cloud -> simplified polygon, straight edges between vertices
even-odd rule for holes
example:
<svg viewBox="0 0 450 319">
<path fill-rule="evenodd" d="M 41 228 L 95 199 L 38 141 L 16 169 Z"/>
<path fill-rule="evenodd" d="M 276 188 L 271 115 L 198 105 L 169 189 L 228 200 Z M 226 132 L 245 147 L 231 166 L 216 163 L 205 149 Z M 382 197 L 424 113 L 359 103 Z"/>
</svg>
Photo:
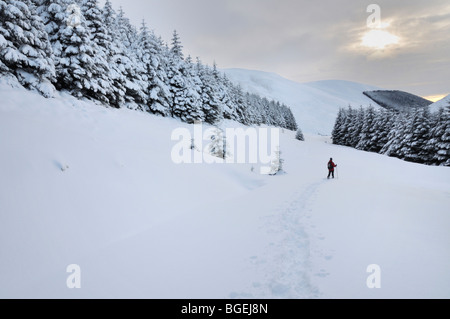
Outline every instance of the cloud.
<svg viewBox="0 0 450 319">
<path fill-rule="evenodd" d="M 446 0 L 415 0 L 401 1 L 379 0 L 382 21 L 390 24 L 386 31 L 399 38 L 398 45 L 385 46 L 384 50 L 365 48 L 361 46 L 363 36 L 368 30 L 366 23 L 369 14 L 366 9 L 374 1 L 332 0 L 307 1 L 302 0 L 112 0 L 116 8 L 121 4 L 135 23 L 145 18 L 154 30 L 168 41 L 174 28 L 179 31 L 186 53 L 210 63 L 216 60 L 220 68 L 237 67 L 257 69 L 276 73 L 301 82 L 325 79 L 342 79 L 368 83 L 382 87 L 408 90 L 420 95 L 431 95 L 448 91 L 448 79 L 450 43 L 450 3 Z"/>
</svg>

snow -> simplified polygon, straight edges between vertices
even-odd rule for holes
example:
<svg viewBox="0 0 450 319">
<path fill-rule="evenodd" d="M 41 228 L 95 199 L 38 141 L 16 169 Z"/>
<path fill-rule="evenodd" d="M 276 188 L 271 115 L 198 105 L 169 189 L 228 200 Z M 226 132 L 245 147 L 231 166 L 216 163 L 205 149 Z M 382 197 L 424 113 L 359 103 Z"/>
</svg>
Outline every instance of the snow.
<svg viewBox="0 0 450 319">
<path fill-rule="evenodd" d="M 0 49 L 2 49 L 7 46 L 7 42 L 3 35 L 1 33 L 0 36 Z"/>
<path fill-rule="evenodd" d="M 447 96 L 440 100 L 436 102 L 431 105 L 430 106 L 430 111 L 435 112 L 437 112 L 440 108 L 444 108 L 450 105 L 450 95 L 447 95 Z"/>
<path fill-rule="evenodd" d="M 366 107 L 370 106 L 379 107 L 374 101 L 363 95 L 363 92 L 368 91 L 378 90 L 379 88 L 372 86 L 353 82 L 337 80 L 333 80 L 304 83 L 298 83 L 284 78 L 276 74 L 272 73 L 242 69 L 226 69 L 223 70 L 229 79 L 233 82 L 241 85 L 244 91 L 248 91 L 273 100 L 277 100 L 285 104 L 291 108 L 299 125 L 305 133 L 330 135 L 339 110 L 339 108 L 351 105 L 356 108 L 361 106 Z"/>
<path fill-rule="evenodd" d="M 178 165 L 171 162 L 171 134 L 175 128 L 192 128 L 181 122 L 125 109 L 108 109 L 86 101 L 79 101 L 66 94 L 56 93 L 56 99 L 47 99 L 2 79 L 0 83 L 0 177 L 0 298 L 367 298 L 450 298 L 450 236 L 448 232 L 450 196 L 450 172 L 449 168 L 421 166 L 384 156 L 332 145 L 327 137 L 305 134 L 305 142 L 296 141 L 295 133 L 285 130 L 281 135 L 281 149 L 286 173 L 275 177 L 256 174 L 248 164 Z M 381 268 L 382 289 L 368 289 L 366 267 L 377 263 Z M 66 267 L 72 264 L 81 266 L 81 289 L 68 289 Z M 331 155 L 337 164 L 339 179 L 326 181 L 326 165 Z M 232 122 L 224 122 L 225 126 L 240 126 Z"/>
</svg>

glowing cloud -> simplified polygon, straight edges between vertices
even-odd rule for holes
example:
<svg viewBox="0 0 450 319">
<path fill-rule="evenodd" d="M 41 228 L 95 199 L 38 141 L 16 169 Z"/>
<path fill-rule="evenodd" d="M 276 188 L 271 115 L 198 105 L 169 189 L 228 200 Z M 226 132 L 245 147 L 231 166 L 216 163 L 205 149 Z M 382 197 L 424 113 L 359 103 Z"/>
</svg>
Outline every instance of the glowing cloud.
<svg viewBox="0 0 450 319">
<path fill-rule="evenodd" d="M 383 50 L 381 49 L 383 49 L 390 45 L 398 44 L 400 39 L 396 36 L 386 31 L 379 29 L 374 29 L 369 31 L 363 36 L 361 44 L 366 47 Z"/>
<path fill-rule="evenodd" d="M 437 102 L 441 100 L 447 96 L 449 95 L 447 94 L 442 94 L 438 95 L 435 95 L 423 97 L 426 99 L 433 102 Z"/>
</svg>

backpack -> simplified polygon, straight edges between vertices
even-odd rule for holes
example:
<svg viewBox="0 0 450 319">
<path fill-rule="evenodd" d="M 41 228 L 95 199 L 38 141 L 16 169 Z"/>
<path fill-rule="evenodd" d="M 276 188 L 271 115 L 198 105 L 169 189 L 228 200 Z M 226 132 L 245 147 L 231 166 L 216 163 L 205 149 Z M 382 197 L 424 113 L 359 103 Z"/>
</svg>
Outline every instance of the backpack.
<svg viewBox="0 0 450 319">
<path fill-rule="evenodd" d="M 331 161 L 328 163 L 328 169 L 331 170 L 334 168 L 334 167 Z"/>
</svg>

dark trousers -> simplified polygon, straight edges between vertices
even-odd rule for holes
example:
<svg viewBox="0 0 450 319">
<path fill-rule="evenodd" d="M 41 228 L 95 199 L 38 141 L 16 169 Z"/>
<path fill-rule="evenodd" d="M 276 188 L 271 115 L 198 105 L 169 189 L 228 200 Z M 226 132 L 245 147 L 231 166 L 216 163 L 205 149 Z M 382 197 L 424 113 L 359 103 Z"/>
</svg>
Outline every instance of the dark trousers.
<svg viewBox="0 0 450 319">
<path fill-rule="evenodd" d="M 329 170 L 329 174 L 328 177 L 329 179 L 332 175 L 333 180 L 335 178 L 334 174 L 334 170 Z"/>
</svg>

